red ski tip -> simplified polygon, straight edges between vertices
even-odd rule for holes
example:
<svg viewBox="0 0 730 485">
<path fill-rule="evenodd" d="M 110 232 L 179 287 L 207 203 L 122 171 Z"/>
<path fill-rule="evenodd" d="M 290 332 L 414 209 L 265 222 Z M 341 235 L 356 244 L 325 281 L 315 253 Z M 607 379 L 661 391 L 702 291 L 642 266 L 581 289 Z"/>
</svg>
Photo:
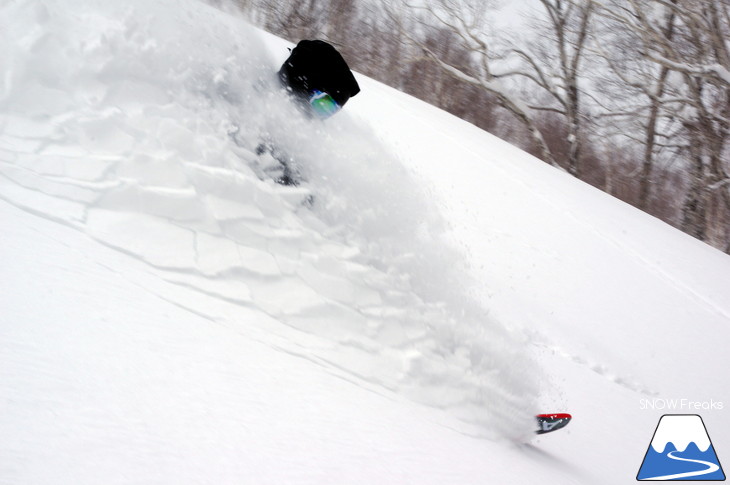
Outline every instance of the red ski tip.
<svg viewBox="0 0 730 485">
<path fill-rule="evenodd" d="M 537 435 L 551 432 L 564 428 L 571 421 L 572 417 L 570 414 L 564 413 L 554 413 L 550 414 L 540 414 L 535 416 L 538 424 L 538 430 L 536 430 Z"/>
<path fill-rule="evenodd" d="M 552 419 L 572 419 L 572 415 L 565 413 L 554 413 L 550 414 L 540 414 L 536 415 L 537 418 Z"/>
</svg>

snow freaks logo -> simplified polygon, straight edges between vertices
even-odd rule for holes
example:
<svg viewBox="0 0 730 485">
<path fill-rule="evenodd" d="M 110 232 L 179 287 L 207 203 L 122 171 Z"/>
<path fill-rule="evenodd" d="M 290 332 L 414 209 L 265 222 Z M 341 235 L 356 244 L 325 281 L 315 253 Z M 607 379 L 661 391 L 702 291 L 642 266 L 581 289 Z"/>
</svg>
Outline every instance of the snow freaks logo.
<svg viewBox="0 0 730 485">
<path fill-rule="evenodd" d="M 679 399 L 670 399 L 654 398 L 652 399 L 640 399 L 640 410 L 647 410 L 687 411 L 716 410 L 723 410 L 725 404 L 721 401 L 693 401 L 685 398 Z"/>
<path fill-rule="evenodd" d="M 697 480 L 722 481 L 726 478 L 703 422 L 699 415 L 668 414 L 661 417 L 637 475 L 637 480 Z"/>
</svg>

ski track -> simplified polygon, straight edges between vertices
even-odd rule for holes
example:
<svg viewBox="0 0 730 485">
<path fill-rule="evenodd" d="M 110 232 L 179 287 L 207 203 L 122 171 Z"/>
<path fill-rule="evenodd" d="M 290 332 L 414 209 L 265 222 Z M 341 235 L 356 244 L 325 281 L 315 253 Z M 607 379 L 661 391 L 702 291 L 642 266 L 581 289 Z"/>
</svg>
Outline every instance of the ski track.
<svg viewBox="0 0 730 485">
<path fill-rule="evenodd" d="M 549 344 L 547 338 L 543 338 L 532 342 L 533 346 L 550 353 L 557 355 L 566 360 L 586 368 L 598 375 L 614 384 L 622 387 L 630 391 L 636 392 L 646 396 L 658 396 L 659 392 L 655 390 L 648 388 L 638 382 L 632 381 L 622 377 L 613 371 L 607 366 L 593 362 L 579 355 L 573 354 L 558 346 L 553 344 Z"/>
<path fill-rule="evenodd" d="M 629 255 L 634 259 L 671 284 L 674 288 L 692 295 L 695 299 L 724 317 L 730 319 L 725 311 L 708 297 L 704 297 L 687 285 L 682 284 L 680 280 L 660 268 L 641 253 L 598 229 L 594 223 L 579 216 L 553 200 L 531 184 L 517 177 L 499 164 L 493 164 L 500 172 L 504 178 L 528 189 L 533 196 L 547 206 L 552 207 L 554 211 L 565 214 L 580 227 L 598 236 L 605 241 Z M 649 396 L 657 396 L 658 392 L 639 382 L 622 376 L 611 370 L 609 366 L 566 350 L 557 345 L 546 336 L 532 332 L 533 346 L 555 354 L 566 360 L 584 367 L 597 374 L 609 381 L 628 390 Z M 453 145 L 470 154 L 475 160 L 483 159 L 483 154 L 448 133 L 442 133 L 443 137 L 452 141 Z M 558 259 L 558 254 L 547 252 L 539 246 L 531 246 L 529 251 L 543 254 L 547 257 Z M 424 127 L 428 126 L 424 120 L 406 110 L 406 114 L 414 124 L 419 124 Z"/>
<path fill-rule="evenodd" d="M 730 314 L 725 307 L 717 302 L 710 296 L 700 293 L 691 286 L 683 282 L 681 278 L 660 267 L 653 258 L 641 252 L 637 249 L 623 242 L 617 238 L 598 228 L 596 223 L 579 216 L 575 213 L 546 195 L 541 191 L 516 176 L 500 164 L 493 165 L 502 173 L 503 178 L 508 179 L 527 188 L 534 196 L 546 205 L 553 208 L 555 212 L 563 213 L 580 226 L 585 228 L 587 232 L 595 234 L 618 249 L 623 253 L 629 255 L 643 267 L 647 268 L 682 293 L 690 295 L 697 301 L 725 319 L 730 320 Z M 462 144 L 462 149 L 470 153 L 476 158 L 480 158 L 481 154 L 468 146 Z M 414 117 L 419 123 L 424 122 Z M 452 138 L 455 144 L 460 143 Z"/>
</svg>

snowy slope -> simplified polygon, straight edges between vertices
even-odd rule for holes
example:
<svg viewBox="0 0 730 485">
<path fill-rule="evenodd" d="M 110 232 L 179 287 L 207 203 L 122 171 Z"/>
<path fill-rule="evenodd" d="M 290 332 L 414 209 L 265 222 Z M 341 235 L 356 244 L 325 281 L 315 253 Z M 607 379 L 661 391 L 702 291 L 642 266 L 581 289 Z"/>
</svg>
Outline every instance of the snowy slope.
<svg viewBox="0 0 730 485">
<path fill-rule="evenodd" d="M 27 215 L 2 203 L 2 220 L 13 227 L 12 238 L 3 238 L 2 335 L 0 382 L 2 395 L 0 484 L 60 483 L 87 484 L 108 483 L 374 483 L 469 483 L 494 472 L 488 456 L 507 461 L 517 452 L 458 432 L 459 423 L 441 412 L 419 406 L 337 368 L 326 360 L 326 342 L 291 330 L 260 312 L 237 307 L 230 319 L 218 315 L 230 311 L 214 299 L 203 299 L 164 282 L 144 264 L 97 244 L 73 229 Z M 534 464 L 525 477 L 535 481 L 541 468 Z M 193 311 L 179 305 L 184 297 Z"/>
<path fill-rule="evenodd" d="M 405 162 L 433 184 L 436 198 L 443 202 L 442 210 L 451 223 L 453 240 L 462 242 L 478 284 L 475 288 L 498 321 L 527 330 L 546 376 L 542 389 L 542 407 L 570 410 L 577 416 L 565 435 L 539 441 L 541 449 L 561 454 L 592 474 L 591 483 L 605 476 L 610 484 L 632 482 L 660 415 L 664 413 L 701 413 L 715 441 L 730 446 L 727 412 L 730 379 L 724 371 L 724 351 L 730 320 L 730 258 L 664 224 L 501 143 L 468 124 L 442 113 L 436 122 L 424 113 L 434 110 L 402 96 L 398 108 L 384 115 L 364 103 L 356 108 L 386 135 L 398 127 L 399 140 L 391 143 Z M 373 83 L 363 96 L 380 96 L 388 89 Z"/>
<path fill-rule="evenodd" d="M 641 410 L 642 398 L 730 402 L 722 348 L 730 329 L 730 258 L 562 174 L 468 124 L 361 76 L 362 91 L 341 114 L 323 124 L 304 120 L 277 90 L 272 73 L 285 57 L 287 43 L 252 29 L 238 18 L 194 1 L 114 2 L 83 0 L 73 12 L 62 3 L 26 1 L 0 6 L 0 35 L 10 51 L 0 62 L 0 216 L 8 229 L 2 236 L 0 309 L 0 483 L 533 483 L 621 483 L 633 481 L 661 411 Z M 276 143 L 308 179 L 298 189 L 276 185 L 267 173 L 274 161 L 255 152 L 260 142 Z M 576 419 L 565 431 L 531 440 L 531 414 L 538 411 L 570 411 Z M 730 444 L 725 410 L 683 409 L 702 413 L 721 461 Z"/>
</svg>

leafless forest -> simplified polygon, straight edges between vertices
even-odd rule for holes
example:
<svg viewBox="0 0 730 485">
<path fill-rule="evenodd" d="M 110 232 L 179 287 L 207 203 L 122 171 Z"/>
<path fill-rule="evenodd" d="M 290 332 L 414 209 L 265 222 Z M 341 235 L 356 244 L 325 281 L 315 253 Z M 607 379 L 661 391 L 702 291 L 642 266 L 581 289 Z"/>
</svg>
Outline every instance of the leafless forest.
<svg viewBox="0 0 730 485">
<path fill-rule="evenodd" d="M 528 17 L 504 26 L 504 1 L 472 0 L 359 0 L 234 0 L 256 25 L 293 42 L 305 38 L 321 38 L 337 45 L 353 69 L 442 108 L 521 147 L 545 161 L 613 195 L 730 254 L 730 1 L 720 0 L 524 0 Z"/>
</svg>

